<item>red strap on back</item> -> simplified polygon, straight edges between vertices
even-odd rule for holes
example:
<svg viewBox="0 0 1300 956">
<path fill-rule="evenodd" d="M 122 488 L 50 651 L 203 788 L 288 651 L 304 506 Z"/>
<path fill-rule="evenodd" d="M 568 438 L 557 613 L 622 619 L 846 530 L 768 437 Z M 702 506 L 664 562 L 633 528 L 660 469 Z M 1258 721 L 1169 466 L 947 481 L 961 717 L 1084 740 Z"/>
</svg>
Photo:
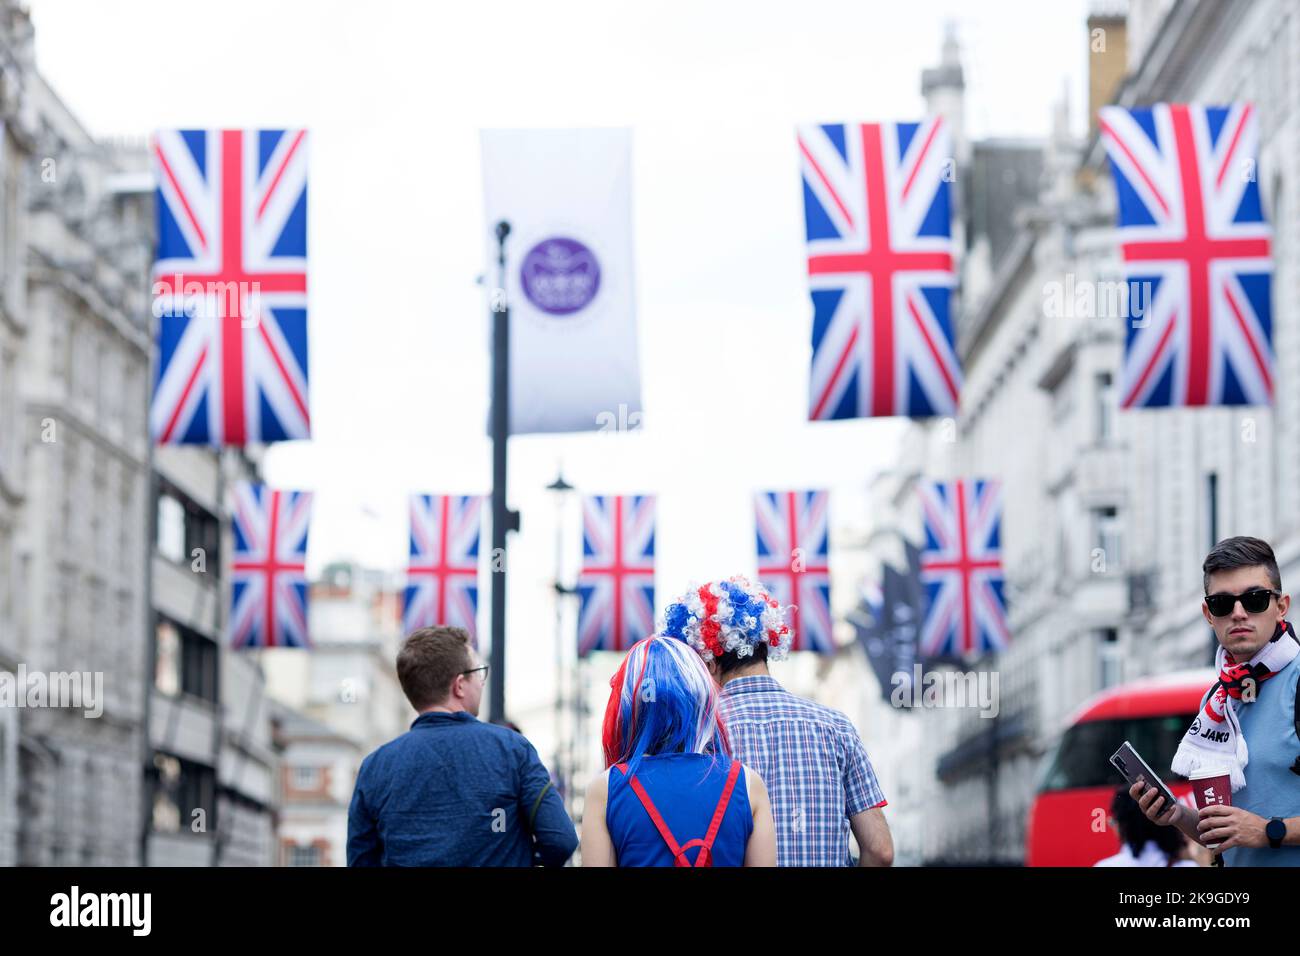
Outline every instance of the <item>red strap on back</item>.
<svg viewBox="0 0 1300 956">
<path fill-rule="evenodd" d="M 685 851 L 696 846 L 701 847 L 694 867 L 712 867 L 712 847 L 729 802 L 742 765 L 737 761 L 732 761 L 726 782 L 717 804 L 705 838 L 692 840 L 680 847 L 674 836 L 636 775 L 628 777 L 629 784 L 638 798 L 674 857 L 675 866 L 688 867 L 693 865 L 686 859 Z M 618 769 L 627 776 L 627 764 L 617 764 Z"/>
<path fill-rule="evenodd" d="M 711 858 L 711 849 L 728 805 L 742 765 L 737 761 L 733 761 L 731 765 L 726 783 L 716 808 L 700 854 L 701 859 L 707 853 Z"/>
</svg>

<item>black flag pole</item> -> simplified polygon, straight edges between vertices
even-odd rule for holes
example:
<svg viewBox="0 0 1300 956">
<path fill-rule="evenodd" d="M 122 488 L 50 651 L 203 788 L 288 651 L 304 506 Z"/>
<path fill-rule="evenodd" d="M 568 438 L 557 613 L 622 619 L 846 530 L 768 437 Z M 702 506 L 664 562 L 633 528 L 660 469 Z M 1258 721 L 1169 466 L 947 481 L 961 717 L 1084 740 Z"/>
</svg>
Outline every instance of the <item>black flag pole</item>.
<svg viewBox="0 0 1300 956">
<path fill-rule="evenodd" d="M 506 499 L 507 477 L 507 445 L 509 433 L 509 313 L 507 287 L 505 243 L 512 227 L 503 219 L 495 227 L 498 249 L 499 280 L 490 304 L 493 315 L 493 359 L 491 428 L 493 449 L 491 592 L 491 644 L 489 678 L 489 711 L 492 722 L 506 721 L 505 704 L 506 639 L 505 634 L 506 532 L 519 529 L 519 513 L 508 509 Z"/>
</svg>

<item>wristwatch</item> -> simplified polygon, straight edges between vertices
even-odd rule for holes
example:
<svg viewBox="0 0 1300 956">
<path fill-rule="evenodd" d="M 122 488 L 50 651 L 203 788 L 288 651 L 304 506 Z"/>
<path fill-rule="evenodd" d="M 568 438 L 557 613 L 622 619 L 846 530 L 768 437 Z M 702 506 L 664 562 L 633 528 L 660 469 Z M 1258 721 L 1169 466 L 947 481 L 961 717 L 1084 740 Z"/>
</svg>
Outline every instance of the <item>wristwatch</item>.
<svg viewBox="0 0 1300 956">
<path fill-rule="evenodd" d="M 1278 849 L 1282 847 L 1287 831 L 1285 822 L 1282 818 L 1274 817 L 1269 820 L 1266 826 L 1265 831 L 1270 847 L 1274 849 Z"/>
</svg>

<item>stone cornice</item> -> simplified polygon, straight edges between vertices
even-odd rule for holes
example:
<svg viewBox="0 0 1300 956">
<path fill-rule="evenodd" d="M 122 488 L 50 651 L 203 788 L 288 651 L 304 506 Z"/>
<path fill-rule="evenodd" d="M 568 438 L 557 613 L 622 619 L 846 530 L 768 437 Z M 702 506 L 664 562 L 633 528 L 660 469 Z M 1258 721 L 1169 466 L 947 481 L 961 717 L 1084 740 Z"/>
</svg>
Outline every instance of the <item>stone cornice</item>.
<svg viewBox="0 0 1300 956">
<path fill-rule="evenodd" d="M 93 278 L 82 274 L 87 272 L 86 263 L 58 262 L 41 250 L 29 249 L 28 283 L 45 283 L 58 287 L 81 301 L 99 318 L 108 324 L 124 340 L 138 352 L 147 356 L 152 346 L 148 330 L 130 322 L 122 309 L 112 304 L 94 282 Z"/>
<path fill-rule="evenodd" d="M 125 464 L 132 466 L 142 471 L 148 470 L 149 464 L 147 454 L 137 454 L 125 443 L 111 440 L 106 436 L 101 428 L 93 427 L 83 418 L 68 406 L 37 401 L 26 404 L 26 410 L 29 416 L 37 418 L 52 418 L 63 426 L 73 428 L 78 437 L 90 442 L 102 450 L 113 455 Z"/>
</svg>

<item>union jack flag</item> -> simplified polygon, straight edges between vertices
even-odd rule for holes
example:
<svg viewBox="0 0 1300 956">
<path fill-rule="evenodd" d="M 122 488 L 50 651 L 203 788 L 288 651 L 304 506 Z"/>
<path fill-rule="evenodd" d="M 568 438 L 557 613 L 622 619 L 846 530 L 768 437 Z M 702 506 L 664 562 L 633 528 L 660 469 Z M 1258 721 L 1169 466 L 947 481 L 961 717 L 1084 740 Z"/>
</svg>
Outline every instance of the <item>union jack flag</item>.
<svg viewBox="0 0 1300 956">
<path fill-rule="evenodd" d="M 974 658 L 987 651 L 1004 648 L 1011 639 L 1007 628 L 1000 541 L 1001 487 L 995 480 L 959 479 L 947 482 L 922 482 L 919 487 L 925 530 L 925 544 L 920 557 L 920 577 L 926 593 L 926 608 L 920 634 L 921 653 L 926 658 Z"/>
<path fill-rule="evenodd" d="M 755 495 L 756 539 L 759 579 L 779 603 L 795 605 L 791 615 L 792 641 L 791 650 L 810 650 L 831 654 L 835 649 L 832 628 L 828 555 L 828 491 L 789 492 L 761 492 Z"/>
<path fill-rule="evenodd" d="M 158 132 L 153 145 L 157 190 L 158 249 L 154 270 L 154 314 L 159 318 L 159 358 L 150 417 L 152 439 L 161 444 L 241 445 L 309 438 L 307 327 L 306 130 L 183 130 Z"/>
<path fill-rule="evenodd" d="M 310 647 L 307 612 L 308 594 L 305 563 L 313 493 L 274 490 L 262 485 L 241 482 L 234 487 L 232 586 L 232 608 L 229 620 L 230 644 L 236 648 L 269 647 Z"/>
<path fill-rule="evenodd" d="M 1274 361 L 1272 337 L 1270 230 L 1263 213 L 1256 171 L 1258 132 L 1254 109 L 1248 103 L 1222 107 L 1159 104 L 1145 108 L 1103 107 L 1099 123 L 1114 174 L 1118 197 L 1120 240 L 1129 295 L 1129 317 L 1120 385 L 1122 407 L 1272 404 Z"/>
<path fill-rule="evenodd" d="M 583 499 L 583 563 L 576 587 L 580 600 L 578 624 L 579 657 L 596 650 L 625 651 L 638 641 L 654 633 L 654 523 L 655 497 L 650 495 L 588 496 Z"/>
<path fill-rule="evenodd" d="M 955 349 L 949 297 L 955 283 L 950 220 L 951 155 L 946 128 L 938 117 L 915 123 L 804 125 L 799 131 L 809 275 L 813 312 L 809 420 L 901 415 L 925 416 L 953 414 L 957 407 L 962 376 Z"/>
<path fill-rule="evenodd" d="M 483 496 L 417 495 L 410 498 L 410 555 L 404 601 L 403 625 L 406 633 L 428 626 L 449 625 L 465 628 L 475 640 L 478 599 L 478 565 L 481 519 L 484 501 Z"/>
</svg>

